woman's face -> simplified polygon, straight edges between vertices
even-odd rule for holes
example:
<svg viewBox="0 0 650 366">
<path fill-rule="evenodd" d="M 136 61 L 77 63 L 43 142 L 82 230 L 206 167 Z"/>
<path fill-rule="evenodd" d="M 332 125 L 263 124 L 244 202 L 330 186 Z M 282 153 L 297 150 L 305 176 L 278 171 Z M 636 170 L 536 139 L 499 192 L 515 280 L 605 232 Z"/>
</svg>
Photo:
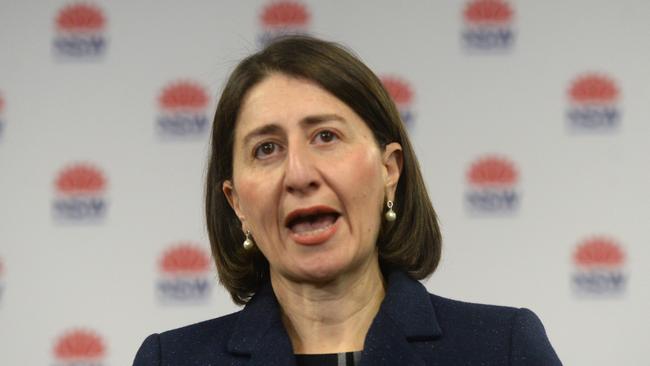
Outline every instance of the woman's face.
<svg viewBox="0 0 650 366">
<path fill-rule="evenodd" d="M 317 282 L 331 280 L 338 276 L 367 266 L 378 260 L 375 245 L 384 208 L 384 196 L 392 200 L 401 169 L 401 146 L 397 143 L 388 144 L 384 151 L 380 150 L 368 126 L 351 108 L 313 82 L 280 74 L 271 74 L 250 90 L 244 99 L 236 125 L 233 155 L 233 180 L 224 183 L 223 190 L 231 205 L 242 222 L 243 230 L 250 230 L 257 246 L 269 262 L 272 274 L 296 281 Z"/>
</svg>

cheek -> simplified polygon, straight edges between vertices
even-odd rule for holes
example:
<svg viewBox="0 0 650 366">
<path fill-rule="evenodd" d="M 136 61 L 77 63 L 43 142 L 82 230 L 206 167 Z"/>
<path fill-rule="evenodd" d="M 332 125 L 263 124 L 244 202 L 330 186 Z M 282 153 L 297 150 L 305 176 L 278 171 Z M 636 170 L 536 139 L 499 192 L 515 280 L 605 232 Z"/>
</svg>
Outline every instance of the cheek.
<svg viewBox="0 0 650 366">
<path fill-rule="evenodd" d="M 260 211 L 267 209 L 267 204 L 273 196 L 274 184 L 276 178 L 263 170 L 256 169 L 249 167 L 246 163 L 242 162 L 242 158 L 235 155 L 236 162 L 233 167 L 234 175 L 233 173 L 234 186 L 238 195 L 240 208 L 247 221 L 252 225 L 256 216 L 260 216 Z"/>
<path fill-rule="evenodd" d="M 262 212 L 268 205 L 264 203 L 270 201 L 271 193 L 268 189 L 268 185 L 261 184 L 257 179 L 240 179 L 236 180 L 235 187 L 238 193 L 240 207 L 245 218 L 249 225 L 256 225 L 258 217 L 265 214 Z M 261 189 L 264 187 L 267 189 Z"/>
<path fill-rule="evenodd" d="M 383 186 L 382 167 L 377 152 L 372 149 L 365 148 L 351 151 L 345 158 L 340 160 L 341 164 L 336 165 L 335 174 L 341 177 L 341 187 L 348 192 L 348 197 L 352 199 L 355 209 L 368 210 L 373 210 L 368 212 L 374 212 L 375 208 L 380 206 L 384 191 Z"/>
<path fill-rule="evenodd" d="M 364 149 L 351 155 L 347 166 L 347 170 L 344 176 L 347 177 L 346 186 L 348 190 L 348 210 L 351 215 L 352 225 L 356 227 L 353 230 L 360 241 L 361 246 L 357 249 L 368 248 L 374 248 L 378 233 L 380 224 L 379 213 L 383 204 L 384 188 L 382 169 L 379 158 L 374 150 Z"/>
</svg>

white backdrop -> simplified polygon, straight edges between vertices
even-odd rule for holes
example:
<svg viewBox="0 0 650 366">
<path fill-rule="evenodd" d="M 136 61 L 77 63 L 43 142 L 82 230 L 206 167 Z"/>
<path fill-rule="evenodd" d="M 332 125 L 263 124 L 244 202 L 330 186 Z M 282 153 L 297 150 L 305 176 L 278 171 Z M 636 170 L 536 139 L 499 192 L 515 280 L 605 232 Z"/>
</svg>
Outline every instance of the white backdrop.
<svg viewBox="0 0 650 366">
<path fill-rule="evenodd" d="M 210 122 L 220 87 L 238 60 L 259 48 L 262 41 L 283 32 L 304 32 L 341 42 L 353 49 L 392 89 L 406 119 L 445 237 L 440 270 L 425 282 L 431 292 L 462 300 L 532 308 L 541 318 L 557 352 L 566 365 L 648 365 L 650 285 L 650 231 L 648 225 L 650 170 L 650 51 L 648 47 L 650 3 L 641 0 L 501 1 L 309 1 L 286 3 L 259 1 L 83 1 L 0 1 L 0 365 L 68 365 L 77 358 L 85 365 L 129 365 L 144 336 L 238 310 L 216 280 L 201 212 Z"/>
</svg>

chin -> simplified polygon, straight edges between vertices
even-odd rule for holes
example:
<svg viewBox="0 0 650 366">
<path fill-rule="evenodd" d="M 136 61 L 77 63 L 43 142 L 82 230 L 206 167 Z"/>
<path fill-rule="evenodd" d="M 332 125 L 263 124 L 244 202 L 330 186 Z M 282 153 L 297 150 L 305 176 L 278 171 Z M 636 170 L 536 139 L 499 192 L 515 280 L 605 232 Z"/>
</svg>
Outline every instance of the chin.
<svg viewBox="0 0 650 366">
<path fill-rule="evenodd" d="M 308 269 L 301 271 L 301 276 L 303 281 L 307 282 L 324 284 L 329 283 L 336 280 L 343 272 L 338 268 L 331 268 L 322 266 L 319 268 Z"/>
<path fill-rule="evenodd" d="M 291 271 L 298 280 L 302 282 L 322 283 L 326 283 L 334 281 L 348 270 L 349 263 L 342 263 L 341 261 L 337 261 L 331 258 L 313 258 L 308 261 L 301 263 L 299 267 Z"/>
</svg>

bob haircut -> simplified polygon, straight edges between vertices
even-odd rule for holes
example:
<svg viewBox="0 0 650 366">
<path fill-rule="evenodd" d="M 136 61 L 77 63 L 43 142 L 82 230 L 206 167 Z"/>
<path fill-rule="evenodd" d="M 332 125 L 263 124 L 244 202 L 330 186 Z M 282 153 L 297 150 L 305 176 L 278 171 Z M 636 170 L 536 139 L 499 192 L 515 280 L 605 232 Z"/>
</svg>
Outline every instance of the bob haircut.
<svg viewBox="0 0 650 366">
<path fill-rule="evenodd" d="M 250 89 L 270 75 L 276 73 L 312 81 L 342 101 L 358 114 L 373 133 L 376 142 L 382 151 L 389 142 L 401 143 L 403 158 L 402 172 L 396 189 L 394 208 L 399 218 L 393 223 L 382 221 L 377 241 L 379 261 L 382 271 L 400 270 L 417 280 L 427 277 L 437 268 L 441 253 L 441 238 L 436 215 L 428 195 L 417 160 L 396 106 L 376 75 L 348 50 L 337 44 L 305 36 L 291 36 L 276 40 L 260 51 L 242 60 L 231 74 L 222 92 L 214 117 L 209 165 L 207 175 L 205 204 L 207 225 L 212 251 L 220 281 L 230 293 L 234 302 L 241 305 L 247 303 L 269 276 L 269 263 L 258 249 L 246 251 L 241 244 L 245 238 L 240 221 L 230 206 L 222 190 L 223 182 L 233 178 L 233 149 L 235 128 L 242 102 Z"/>
</svg>

